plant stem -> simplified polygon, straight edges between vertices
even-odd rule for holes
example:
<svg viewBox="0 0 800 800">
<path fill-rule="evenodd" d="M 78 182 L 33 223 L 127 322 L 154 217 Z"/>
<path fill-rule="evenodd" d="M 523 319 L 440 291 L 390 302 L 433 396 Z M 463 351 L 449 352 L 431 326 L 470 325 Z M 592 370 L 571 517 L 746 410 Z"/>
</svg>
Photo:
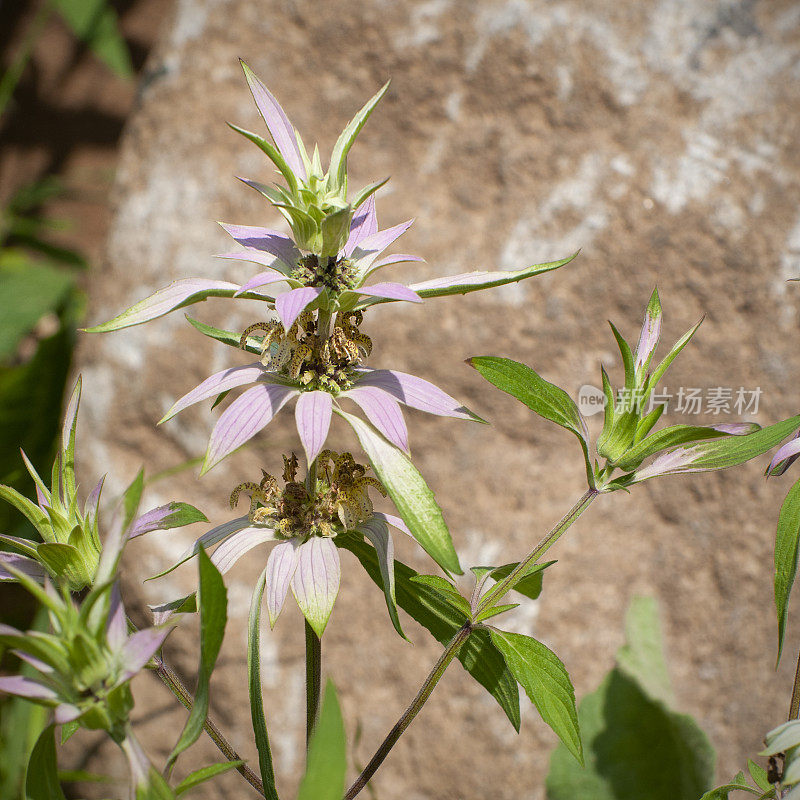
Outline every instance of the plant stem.
<svg viewBox="0 0 800 800">
<path fill-rule="evenodd" d="M 800 718 L 800 655 L 799 653 L 797 666 L 794 681 L 788 717 L 789 722 L 790 721 Z"/>
<path fill-rule="evenodd" d="M 507 577 L 497 582 L 491 590 L 486 593 L 478 606 L 477 613 L 495 605 L 500 598 L 512 589 L 519 577 L 525 574 L 529 567 L 536 563 L 544 554 L 580 516 L 600 492 L 596 489 L 589 489 L 555 526 L 517 566 Z"/>
<path fill-rule="evenodd" d="M 365 786 L 383 762 L 392 748 L 420 711 L 447 668 L 457 655 L 461 647 L 468 638 L 472 630 L 472 623 L 467 622 L 457 633 L 447 646 L 428 676 L 414 700 L 391 730 L 367 765 L 345 795 L 345 800 L 352 800 Z"/>
<path fill-rule="evenodd" d="M 155 657 L 156 668 L 155 670 L 160 679 L 187 710 L 191 710 L 194 700 L 191 694 L 183 684 L 178 675 L 160 657 Z M 226 739 L 213 720 L 207 717 L 203 726 L 206 732 L 225 758 L 229 761 L 236 761 L 243 760 Z M 257 774 L 246 765 L 243 764 L 236 769 L 261 796 L 265 797 L 262 781 Z"/>
<path fill-rule="evenodd" d="M 320 701 L 321 687 L 321 641 L 309 623 L 305 620 L 306 664 L 306 704 L 307 708 L 306 723 L 306 744 L 308 748 L 317 719 Z"/>
</svg>

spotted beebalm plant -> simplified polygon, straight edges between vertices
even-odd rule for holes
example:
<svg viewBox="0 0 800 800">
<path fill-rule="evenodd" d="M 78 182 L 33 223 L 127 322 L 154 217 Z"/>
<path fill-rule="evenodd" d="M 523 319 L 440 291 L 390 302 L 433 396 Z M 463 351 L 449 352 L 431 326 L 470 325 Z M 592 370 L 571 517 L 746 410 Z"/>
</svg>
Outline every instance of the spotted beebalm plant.
<svg viewBox="0 0 800 800">
<path fill-rule="evenodd" d="M 35 527 L 41 542 L 4 535 L 0 538 L 11 550 L 0 555 L 0 580 L 17 580 L 47 609 L 50 631 L 0 630 L 0 644 L 13 648 L 30 674 L 0 678 L 0 689 L 52 708 L 54 716 L 31 754 L 26 791 L 30 800 L 63 797 L 57 776 L 54 725 L 62 726 L 62 740 L 81 727 L 103 730 L 123 749 L 130 767 L 130 797 L 140 800 L 177 797 L 227 769 L 236 769 L 263 798 L 279 798 L 261 689 L 261 608 L 266 603 L 269 628 L 274 627 L 291 591 L 305 619 L 308 757 L 299 800 L 350 800 L 362 791 L 425 703 L 450 663 L 457 659 L 498 704 L 516 730 L 520 728 L 519 686 L 577 761 L 584 758 L 572 683 L 561 659 L 538 639 L 497 627 L 499 616 L 542 592 L 546 553 L 596 498 L 663 475 L 723 469 L 753 459 L 799 431 L 800 415 L 764 428 L 740 419 L 713 425 L 656 427 L 664 408 L 649 403 L 667 368 L 698 331 L 695 325 L 657 362 L 663 312 L 657 290 L 652 293 L 635 349 L 612 324 L 624 371 L 624 384 L 616 393 L 606 369 L 600 369 L 606 405 L 602 431 L 594 443 L 579 409 L 567 393 L 521 363 L 491 354 L 467 360 L 485 379 L 578 438 L 586 472 L 587 490 L 554 528 L 520 560 L 498 565 L 470 565 L 470 592 L 453 577 L 464 573 L 440 507 L 412 459 L 402 406 L 464 421 L 484 422 L 430 380 L 379 365 L 368 330 L 373 308 L 388 302 L 420 302 L 499 286 L 558 269 L 574 257 L 503 272 L 480 270 L 407 284 L 375 278 L 377 271 L 398 263 L 423 262 L 418 256 L 388 252 L 412 222 L 379 229 L 376 205 L 381 179 L 351 194 L 346 164 L 356 138 L 389 86 L 382 87 L 356 114 L 336 141 L 326 170 L 317 147 L 310 152 L 273 95 L 244 63 L 245 76 L 270 138 L 232 126 L 261 149 L 278 173 L 274 183 L 243 179 L 281 213 L 290 230 L 224 223 L 223 227 L 240 248 L 220 255 L 223 260 L 253 264 L 253 274 L 241 284 L 215 279 L 182 277 L 89 332 L 110 332 L 155 320 L 166 313 L 212 298 L 258 301 L 262 310 L 242 331 L 226 331 L 189 318 L 199 332 L 231 347 L 232 363 L 177 399 L 160 422 L 203 400 L 228 403 L 211 430 L 199 477 L 255 438 L 284 406 L 293 401 L 299 447 L 285 455 L 279 477 L 266 470 L 232 488 L 230 509 L 248 497 L 248 513 L 215 522 L 174 562 L 152 578 L 162 578 L 187 561 L 197 562 L 197 591 L 151 609 L 153 626 L 136 631 L 120 601 L 120 557 L 127 542 L 141 535 L 208 521 L 199 510 L 177 501 L 137 515 L 145 478 L 141 471 L 119 502 L 107 528 L 100 522 L 100 483 L 81 505 L 75 478 L 75 435 L 80 383 L 69 404 L 49 487 L 25 460 L 36 485 L 36 503 L 5 486 L 0 491 Z M 347 791 L 344 728 L 334 692 L 329 688 L 320 711 L 322 642 L 340 587 L 340 549 L 352 553 L 384 595 L 391 624 L 404 639 L 401 610 L 427 629 L 445 648 L 419 692 Z M 245 555 L 264 564 L 253 591 L 248 622 L 247 672 L 257 765 L 245 764 L 209 716 L 210 684 L 227 620 L 226 574 Z M 145 667 L 153 671 L 191 712 L 162 770 L 156 770 L 132 732 L 130 679 Z M 159 652 L 168 633 L 192 613 L 200 616 L 198 673 L 192 696 Z M 796 567 L 800 501 L 783 510 L 776 556 L 776 597 L 782 642 L 788 597 Z M 226 761 L 202 767 L 177 784 L 172 778 L 172 766 L 206 729 Z M 395 558 L 391 528 L 413 538 L 432 559 L 432 574 L 419 573 Z M 334 451 L 325 445 L 336 417 L 350 425 L 365 455 Z M 800 453 L 796 436 L 775 453 L 767 474 L 781 475 Z M 376 498 L 390 499 L 397 513 L 375 510 Z"/>
</svg>

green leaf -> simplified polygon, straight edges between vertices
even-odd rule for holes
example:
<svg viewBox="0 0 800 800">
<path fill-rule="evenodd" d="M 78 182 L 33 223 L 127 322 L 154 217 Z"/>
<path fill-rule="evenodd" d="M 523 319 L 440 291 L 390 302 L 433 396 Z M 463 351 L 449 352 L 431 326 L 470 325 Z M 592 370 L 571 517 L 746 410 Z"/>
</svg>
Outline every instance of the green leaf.
<svg viewBox="0 0 800 800">
<path fill-rule="evenodd" d="M 780 511 L 777 525 L 774 558 L 775 569 L 774 584 L 774 595 L 778 626 L 778 645 L 777 662 L 780 662 L 788 616 L 788 602 L 797 571 L 798 561 L 798 544 L 800 540 L 800 480 L 792 486 L 783 503 Z"/>
<path fill-rule="evenodd" d="M 451 538 L 440 509 L 422 476 L 409 459 L 370 426 L 359 418 L 337 409 L 337 413 L 345 419 L 354 430 L 376 474 L 414 537 L 432 558 L 444 569 L 458 574 L 462 572 Z"/>
<path fill-rule="evenodd" d="M 381 180 L 371 183 L 359 191 L 353 198 L 351 202 L 351 205 L 354 210 L 358 208 L 365 201 L 380 188 L 387 183 L 389 179 L 388 177 Z"/>
<path fill-rule="evenodd" d="M 335 257 L 347 241 L 352 213 L 352 208 L 348 205 L 326 216 L 321 223 L 322 246 L 320 256 L 325 257 Z"/>
<path fill-rule="evenodd" d="M 621 354 L 624 368 L 624 384 L 627 390 L 633 390 L 636 384 L 635 375 L 634 358 L 630 347 L 613 323 L 609 323 Z"/>
<path fill-rule="evenodd" d="M 185 316 L 188 322 L 200 332 L 209 337 L 223 343 L 234 347 L 240 350 L 240 334 L 213 327 L 191 317 L 187 314 Z M 252 353 L 261 355 L 261 342 L 263 337 L 257 337 L 249 336 L 246 341 L 246 346 L 244 349 Z"/>
<path fill-rule="evenodd" d="M 517 603 L 515 604 L 508 604 L 492 607 L 481 612 L 475 619 L 475 623 L 481 623 L 493 617 L 514 609 L 521 605 Z"/>
<path fill-rule="evenodd" d="M 698 323 L 686 332 L 676 343 L 667 355 L 649 377 L 645 385 L 645 394 L 648 395 L 656 387 L 668 368 L 677 356 L 693 337 L 703 321 L 702 318 Z"/>
<path fill-rule="evenodd" d="M 227 592 L 221 574 L 202 548 L 198 553 L 199 585 L 198 604 L 200 611 L 200 655 L 197 684 L 194 696 L 194 703 L 185 727 L 167 762 L 167 766 L 171 767 L 179 755 L 196 741 L 202 731 L 209 707 L 209 689 L 211 676 L 220 650 L 227 620 Z"/>
<path fill-rule="evenodd" d="M 637 683 L 647 696 L 670 706 L 673 700 L 672 692 L 663 652 L 661 630 L 656 601 L 651 597 L 635 596 L 632 600 L 626 616 L 626 644 L 617 652 L 617 665 L 620 670 Z"/>
<path fill-rule="evenodd" d="M 650 464 L 633 473 L 632 484 L 660 475 L 723 469 L 741 464 L 763 454 L 800 427 L 800 414 L 750 434 L 736 436 L 732 435 L 716 440 L 675 449 L 660 455 Z"/>
<path fill-rule="evenodd" d="M 78 37 L 86 42 L 94 54 L 117 74 L 126 78 L 132 77 L 133 71 L 128 47 L 118 28 L 118 18 L 112 6 L 105 0 L 53 0 L 53 4 Z"/>
<path fill-rule="evenodd" d="M 698 441 L 722 438 L 732 434 L 717 430 L 713 427 L 699 426 L 675 425 L 660 430 L 628 449 L 623 457 L 616 462 L 618 467 L 623 470 L 631 470 L 636 468 L 647 458 L 654 455 L 663 450 L 679 445 Z"/>
<path fill-rule="evenodd" d="M 745 778 L 744 773 L 740 771 L 730 782 L 707 792 L 699 800 L 728 800 L 730 792 L 737 791 L 745 791 L 756 796 L 762 794 L 748 785 Z"/>
<path fill-rule="evenodd" d="M 572 261 L 579 254 L 577 252 L 572 255 L 558 261 L 535 265 L 517 271 L 478 271 L 464 274 L 464 282 L 443 287 L 437 286 L 437 279 L 415 284 L 410 284 L 409 288 L 416 292 L 423 299 L 443 296 L 462 295 L 472 292 L 502 286 L 554 270 Z M 360 310 L 373 305 L 394 301 L 380 298 L 367 298 L 360 301 L 354 306 L 354 310 Z"/>
<path fill-rule="evenodd" d="M 50 528 L 48 518 L 37 505 L 9 486 L 0 485 L 0 499 L 4 500 L 12 505 L 25 516 L 32 525 L 41 533 L 43 529 L 47 532 Z"/>
<path fill-rule="evenodd" d="M 528 636 L 491 629 L 491 639 L 503 655 L 510 670 L 539 712 L 543 720 L 558 736 L 579 762 L 583 765 L 583 753 L 573 687 L 566 669 L 558 657 L 543 644 Z"/>
<path fill-rule="evenodd" d="M 529 598 L 535 600 L 540 596 L 543 584 L 543 571 L 557 562 L 553 561 L 531 564 L 518 579 L 511 588 Z M 514 562 L 493 569 L 490 573 L 490 578 L 498 582 L 506 577 L 517 567 L 519 562 Z"/>
<path fill-rule="evenodd" d="M 257 582 L 252 597 L 248 622 L 248 677 L 251 717 L 258 755 L 260 772 L 265 794 L 269 800 L 278 800 L 270 746 L 264 710 L 260 670 L 260 623 L 261 607 L 266 578 L 266 567 Z"/>
<path fill-rule="evenodd" d="M 379 91 L 361 108 L 341 133 L 333 149 L 328 173 L 330 178 L 334 179 L 336 183 L 336 190 L 346 186 L 347 156 L 356 138 L 376 106 L 388 89 L 390 81 L 387 81 Z"/>
<path fill-rule="evenodd" d="M 50 725 L 41 733 L 31 754 L 27 769 L 26 784 L 26 792 L 30 800 L 66 800 L 58 778 L 58 772 L 54 731 L 54 725 Z"/>
<path fill-rule="evenodd" d="M 583 418 L 574 402 L 565 391 L 543 379 L 531 368 L 513 360 L 494 356 L 483 356 L 467 359 L 467 363 L 474 368 L 488 381 L 498 388 L 516 398 L 542 417 L 555 423 L 574 434 L 580 442 L 584 455 L 589 483 L 593 486 L 593 477 L 588 450 L 588 436 Z"/>
<path fill-rule="evenodd" d="M 176 786 L 174 790 L 175 795 L 179 795 L 219 775 L 244 765 L 244 761 L 238 760 L 228 762 L 216 763 L 196 770 L 191 773 Z"/>
<path fill-rule="evenodd" d="M 468 617 L 472 614 L 469 602 L 463 597 L 452 583 L 445 579 L 439 576 L 421 574 L 411 578 L 411 582 L 422 584 L 428 586 L 441 595 L 444 602 L 446 602 L 455 609 Z"/>
<path fill-rule="evenodd" d="M 499 651 L 491 641 L 487 631 L 479 629 L 473 631 L 458 653 L 458 658 L 468 673 L 492 695 L 501 707 L 515 729 L 519 732 L 520 722 L 519 697 L 516 683 Z M 443 645 L 447 645 L 468 619 L 465 615 L 443 601 L 439 593 L 427 586 L 411 581 L 418 574 L 402 562 L 395 560 L 394 565 L 397 604 L 416 621 L 425 628 Z M 339 536 L 335 540 L 336 544 L 352 552 L 358 559 L 373 582 L 382 590 L 383 584 L 377 555 L 374 548 L 353 536 Z"/>
<path fill-rule="evenodd" d="M 77 416 L 80 402 L 82 383 L 82 379 L 79 375 L 66 409 L 61 438 L 62 472 L 66 498 L 74 498 L 76 494 L 75 467 L 75 451 Z"/>
<path fill-rule="evenodd" d="M 319 718 L 310 741 L 306 770 L 301 783 L 297 800 L 340 800 L 343 794 L 346 770 L 346 748 L 344 724 L 333 684 L 329 681 L 326 688 Z"/>
<path fill-rule="evenodd" d="M 24 259 L 12 260 L 5 257 L 0 263 L 0 363 L 13 355 L 21 339 L 30 333 L 44 315 L 56 310 L 63 304 L 74 285 L 74 279 L 68 272 Z"/>
<path fill-rule="evenodd" d="M 286 181 L 293 196 L 297 193 L 298 187 L 297 178 L 282 155 L 274 145 L 256 134 L 242 128 L 229 122 L 228 124 L 233 130 L 242 135 L 258 146 L 276 166 Z"/>
<path fill-rule="evenodd" d="M 72 587 L 83 587 L 89 585 L 93 577 L 79 550 L 70 544 L 62 543 L 45 543 L 37 545 L 37 555 L 39 560 L 53 576 L 65 581 Z"/>
<path fill-rule="evenodd" d="M 126 489 L 122 497 L 123 521 L 123 530 L 127 530 L 130 526 L 136 516 L 141 499 L 144 487 L 144 470 L 142 467 L 137 475 L 131 483 Z"/>
<path fill-rule="evenodd" d="M 566 748 L 560 745 L 553 754 L 546 782 L 548 800 L 574 800 L 579 797 L 597 800 L 643 800 L 642 787 L 647 787 L 647 800 L 695 800 L 714 785 L 715 753 L 705 734 L 690 716 L 674 713 L 662 700 L 669 694 L 665 667 L 658 663 L 661 652 L 655 608 L 651 601 L 636 599 L 627 617 L 627 644 L 619 653 L 620 664 L 609 673 L 596 691 L 581 701 L 578 714 L 585 749 L 586 769 L 579 769 Z"/>
<path fill-rule="evenodd" d="M 774 787 L 769 783 L 767 772 L 758 764 L 751 759 L 748 759 L 748 770 L 753 781 L 764 792 L 770 791 Z"/>
</svg>

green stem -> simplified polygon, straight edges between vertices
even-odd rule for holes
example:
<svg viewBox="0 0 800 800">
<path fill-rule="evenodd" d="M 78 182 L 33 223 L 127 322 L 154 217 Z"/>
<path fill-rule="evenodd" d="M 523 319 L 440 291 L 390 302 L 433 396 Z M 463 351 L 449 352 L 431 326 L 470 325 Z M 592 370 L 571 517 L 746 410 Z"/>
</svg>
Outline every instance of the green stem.
<svg viewBox="0 0 800 800">
<path fill-rule="evenodd" d="M 420 711 L 448 667 L 472 632 L 472 623 L 465 623 L 448 645 L 431 671 L 414 700 L 391 730 L 367 765 L 345 795 L 345 800 L 352 800 L 365 786 L 383 762 L 393 747 Z"/>
<path fill-rule="evenodd" d="M 599 493 L 597 489 L 589 489 L 556 525 L 517 566 L 507 577 L 499 581 L 483 596 L 475 615 L 495 605 L 500 598 L 513 588 L 520 576 L 524 575 L 526 571 L 542 557 L 547 551 L 580 516 Z"/>
<path fill-rule="evenodd" d="M 165 685 L 188 711 L 192 709 L 194 699 L 177 674 L 160 658 L 156 657 L 154 660 L 156 664 L 156 673 Z M 244 760 L 228 742 L 213 720 L 207 717 L 203 726 L 205 731 L 223 755 L 229 761 L 237 761 Z M 245 763 L 236 769 L 261 796 L 265 797 L 262 781 Z"/>
<path fill-rule="evenodd" d="M 320 703 L 321 685 L 321 641 L 309 623 L 305 620 L 306 666 L 306 704 L 307 708 L 306 723 L 306 743 L 308 748 L 317 719 Z"/>
<path fill-rule="evenodd" d="M 45 2 L 39 9 L 28 30 L 19 53 L 7 71 L 0 76 L 0 115 L 2 115 L 11 99 L 27 64 L 30 59 L 33 49 L 47 22 L 52 12 L 51 2 Z"/>
<path fill-rule="evenodd" d="M 794 681 L 788 718 L 789 722 L 796 719 L 800 716 L 800 655 L 799 653 L 797 666 Z"/>
</svg>

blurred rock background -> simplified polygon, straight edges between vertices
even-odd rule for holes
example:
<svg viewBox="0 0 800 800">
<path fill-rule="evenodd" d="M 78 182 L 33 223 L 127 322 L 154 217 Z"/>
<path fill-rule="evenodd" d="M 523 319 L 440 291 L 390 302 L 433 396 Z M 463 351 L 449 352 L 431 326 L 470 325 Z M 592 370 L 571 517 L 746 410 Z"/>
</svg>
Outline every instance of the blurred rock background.
<svg viewBox="0 0 800 800">
<path fill-rule="evenodd" d="M 763 389 L 755 420 L 765 425 L 798 412 L 798 290 L 785 279 L 800 274 L 800 34 L 800 6 L 792 2 L 530 2 L 230 0 L 141 0 L 121 9 L 122 26 L 135 19 L 156 40 L 133 89 L 87 79 L 78 105 L 110 102 L 118 119 L 130 110 L 117 158 L 114 135 L 102 143 L 117 179 L 97 203 L 96 267 L 87 275 L 88 322 L 102 321 L 175 278 L 198 275 L 243 281 L 250 267 L 212 257 L 229 246 L 215 220 L 279 227 L 279 217 L 233 176 L 272 179 L 261 152 L 227 128 L 225 121 L 262 131 L 236 57 L 244 58 L 277 96 L 307 142 L 317 139 L 324 155 L 351 114 L 390 76 L 393 87 L 360 136 L 349 162 L 354 187 L 391 174 L 377 201 L 383 226 L 417 217 L 400 249 L 425 256 L 427 264 L 396 267 L 394 275 L 419 279 L 477 268 L 517 268 L 583 250 L 576 261 L 555 273 L 493 292 L 374 309 L 363 326 L 376 343 L 371 362 L 431 378 L 493 424 L 483 427 L 411 414 L 410 431 L 415 461 L 438 496 L 464 565 L 514 560 L 554 523 L 581 492 L 582 460 L 572 438 L 484 383 L 461 362 L 470 355 L 497 354 L 523 361 L 576 396 L 580 385 L 598 384 L 600 361 L 618 378 L 621 366 L 606 319 L 634 338 L 653 284 L 661 291 L 668 345 L 705 314 L 699 335 L 668 374 L 667 389 Z M 776 673 L 771 563 L 775 520 L 788 480 L 764 483 L 760 462 L 724 473 L 655 481 L 598 501 L 557 547 L 541 600 L 515 611 L 514 628 L 544 640 L 566 663 L 580 697 L 596 688 L 623 640 L 622 621 L 631 595 L 650 594 L 659 599 L 678 709 L 693 713 L 718 750 L 720 778 L 736 773 L 786 712 L 798 639 L 791 627 L 783 664 Z M 232 350 L 204 339 L 176 313 L 144 327 L 78 341 L 75 369 L 85 376 L 80 443 L 84 486 L 108 470 L 110 491 L 122 489 L 143 462 L 155 474 L 202 454 L 212 423 L 206 407 L 185 412 L 157 431 L 154 424 L 171 402 L 211 372 L 243 360 Z M 523 698 L 523 729 L 518 738 L 491 699 L 456 665 L 373 781 L 378 798 L 541 798 L 554 737 Z M 440 648 L 409 620 L 412 647 L 393 634 L 381 595 L 352 559 L 345 559 L 343 587 L 324 642 L 324 670 L 338 684 L 356 764 L 362 764 L 415 693 Z M 303 762 L 303 640 L 300 613 L 289 607 L 274 633 L 263 636 L 264 687 L 279 781 L 291 797 Z M 227 495 L 237 483 L 280 468 L 280 453 L 299 448 L 291 414 L 283 414 L 254 445 L 197 481 L 195 468 L 149 486 L 150 506 L 174 497 L 199 505 L 214 523 L 228 518 Z M 212 711 L 244 753 L 252 754 L 243 650 L 250 589 L 260 569 L 255 556 L 229 574 L 231 623 L 213 688 Z M 192 531 L 152 535 L 129 552 L 127 596 L 154 603 L 192 588 L 192 568 L 143 587 L 139 581 L 169 564 L 192 537 Z M 153 678 L 144 675 L 138 686 L 145 745 L 156 755 L 170 749 L 184 717 Z M 234 330 L 263 317 L 256 303 L 213 300 L 189 309 L 190 315 Z M 171 636 L 165 653 L 188 678 L 194 671 L 196 636 L 190 627 Z M 205 797 L 249 796 L 235 774 L 207 786 Z M 0 171 L 27 147 L 24 132 L 4 145 Z M 419 569 L 427 566 L 419 551 L 404 541 L 399 556 Z M 719 421 L 712 413 L 689 417 L 672 409 L 666 422 Z M 351 434 L 334 424 L 334 445 L 354 447 Z M 70 752 L 85 759 L 89 737 Z M 203 742 L 197 756 L 214 757 Z M 92 216 L 77 208 L 79 225 Z"/>
</svg>

